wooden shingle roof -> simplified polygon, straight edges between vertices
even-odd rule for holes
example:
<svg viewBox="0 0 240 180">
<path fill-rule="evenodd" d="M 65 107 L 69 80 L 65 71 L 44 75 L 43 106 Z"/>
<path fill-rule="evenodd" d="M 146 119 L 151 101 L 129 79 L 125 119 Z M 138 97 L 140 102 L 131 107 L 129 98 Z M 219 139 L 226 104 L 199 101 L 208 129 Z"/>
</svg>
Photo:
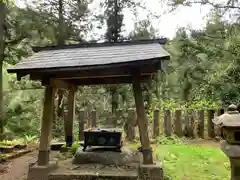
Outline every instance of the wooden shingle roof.
<svg viewBox="0 0 240 180">
<path fill-rule="evenodd" d="M 156 66 L 155 70 L 161 68 L 161 61 L 170 59 L 169 53 L 163 49 L 164 48 L 160 45 L 165 43 L 167 39 L 159 39 L 155 40 L 149 40 L 131 41 L 109 44 L 111 43 L 90 43 L 73 45 L 41 47 L 33 48 L 35 52 L 32 56 L 25 59 L 20 62 L 13 67 L 6 70 L 10 73 L 16 73 L 22 76 L 30 74 L 31 75 L 38 75 L 38 79 L 42 79 L 45 75 L 57 77 L 58 73 L 64 74 L 69 78 L 77 73 L 81 73 L 78 77 L 100 76 L 98 75 L 112 77 L 111 73 L 108 74 L 107 71 L 112 71 L 116 72 L 118 67 L 119 73 L 114 75 L 115 77 L 119 75 L 120 76 L 126 75 L 133 67 L 141 66 L 144 71 L 145 66 L 152 64 L 148 71 L 152 71 L 153 67 Z M 94 75 L 91 74 L 92 71 L 96 71 Z M 99 73 L 99 71 L 104 71 L 103 73 Z M 147 72 L 151 74 L 155 72 Z M 122 70 L 119 69 L 121 66 Z"/>
</svg>

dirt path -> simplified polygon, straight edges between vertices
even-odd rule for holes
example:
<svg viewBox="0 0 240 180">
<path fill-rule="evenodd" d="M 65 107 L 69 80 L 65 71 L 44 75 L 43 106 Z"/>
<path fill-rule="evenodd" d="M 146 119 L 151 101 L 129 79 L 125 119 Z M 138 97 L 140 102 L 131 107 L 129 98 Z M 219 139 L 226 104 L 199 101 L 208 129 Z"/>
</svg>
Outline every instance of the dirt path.
<svg viewBox="0 0 240 180">
<path fill-rule="evenodd" d="M 28 170 L 29 166 L 29 164 L 36 162 L 37 157 L 38 153 L 39 152 L 35 151 L 33 152 L 32 152 L 17 158 L 10 161 L 4 164 L 0 164 L 0 179 L 3 180 L 25 180 L 27 177 Z"/>
</svg>

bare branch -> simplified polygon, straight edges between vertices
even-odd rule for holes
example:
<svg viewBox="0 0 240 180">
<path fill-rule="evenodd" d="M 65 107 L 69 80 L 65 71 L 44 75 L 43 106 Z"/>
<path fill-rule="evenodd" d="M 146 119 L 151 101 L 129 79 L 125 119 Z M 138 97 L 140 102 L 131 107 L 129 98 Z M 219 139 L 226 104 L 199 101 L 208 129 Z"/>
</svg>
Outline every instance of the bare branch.
<svg viewBox="0 0 240 180">
<path fill-rule="evenodd" d="M 184 2 L 183 0 L 183 3 L 177 3 L 179 2 L 172 4 L 179 5 L 190 6 L 194 4 L 209 5 L 210 5 L 215 8 L 220 9 L 239 9 L 240 11 L 240 7 L 238 6 L 232 5 L 234 4 L 230 5 L 228 2 L 226 5 L 218 4 L 216 4 L 208 0 L 203 0 L 201 1 L 190 1 Z"/>
</svg>

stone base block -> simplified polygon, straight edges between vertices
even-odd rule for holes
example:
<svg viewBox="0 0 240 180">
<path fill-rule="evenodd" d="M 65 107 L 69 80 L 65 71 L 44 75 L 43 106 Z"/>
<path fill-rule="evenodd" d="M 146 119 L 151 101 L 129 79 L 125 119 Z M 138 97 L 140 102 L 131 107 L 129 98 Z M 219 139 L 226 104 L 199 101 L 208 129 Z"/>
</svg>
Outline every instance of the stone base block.
<svg viewBox="0 0 240 180">
<path fill-rule="evenodd" d="M 107 173 L 98 173 L 100 174 L 85 172 L 86 173 L 72 172 L 74 173 L 68 172 L 64 173 L 64 172 L 62 173 L 53 173 L 48 176 L 48 180 L 138 180 L 138 176 L 137 173 L 133 172 L 133 173 L 128 172 L 120 174 L 117 172 L 114 173 L 114 172 L 106 174 Z"/>
<path fill-rule="evenodd" d="M 45 166 L 38 166 L 37 164 L 32 166 L 33 167 L 29 167 L 28 176 L 28 180 L 48 180 L 48 177 L 49 173 L 56 169 L 57 169 L 57 164 L 55 162 L 51 162 L 49 165 Z"/>
<path fill-rule="evenodd" d="M 79 148 L 76 153 L 73 162 L 73 164 L 98 164 L 111 165 L 120 166 L 125 164 L 136 163 L 138 164 L 142 162 L 142 157 L 141 153 L 132 151 L 127 149 L 123 149 L 122 152 L 106 151 L 100 151 L 96 149 L 92 149 L 90 152 L 90 149 L 86 151 L 82 151 L 82 150 L 83 149 Z"/>
<path fill-rule="evenodd" d="M 162 166 L 159 162 L 158 164 L 150 164 L 144 165 L 146 164 L 140 164 L 139 169 L 139 179 L 142 180 L 162 180 L 164 179 Z"/>
</svg>

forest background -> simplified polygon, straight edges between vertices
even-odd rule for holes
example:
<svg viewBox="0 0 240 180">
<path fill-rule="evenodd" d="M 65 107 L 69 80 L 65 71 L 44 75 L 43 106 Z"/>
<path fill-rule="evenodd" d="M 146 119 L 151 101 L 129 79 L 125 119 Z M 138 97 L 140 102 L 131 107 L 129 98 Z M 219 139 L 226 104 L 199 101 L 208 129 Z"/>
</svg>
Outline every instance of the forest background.
<svg viewBox="0 0 240 180">
<path fill-rule="evenodd" d="M 161 38 L 161 28 L 156 29 L 151 23 L 165 14 L 152 12 L 143 2 L 131 0 L 104 0 L 100 3 L 98 13 L 92 11 L 89 7 L 94 0 L 48 0 L 40 1 L 28 0 L 23 7 L 19 7 L 13 2 L 1 0 L 0 5 L 0 110 L 0 130 L 1 138 L 11 138 L 31 136 L 35 137 L 39 136 L 42 111 L 43 89 L 40 82 L 32 82 L 26 77 L 21 82 L 17 81 L 15 75 L 11 75 L 6 72 L 6 68 L 12 66 L 33 53 L 30 47 L 37 46 L 73 44 L 84 42 L 97 42 L 101 41 L 118 42 L 125 40 L 136 40 Z M 180 7 L 188 7 L 197 4 L 210 8 L 205 26 L 201 29 L 185 28 L 179 28 L 173 38 L 168 40 L 164 48 L 171 54 L 171 60 L 164 71 L 160 71 L 151 83 L 143 85 L 144 91 L 144 97 L 150 117 L 154 108 L 167 109 L 186 108 L 201 109 L 225 107 L 231 103 L 238 103 L 240 96 L 239 76 L 240 68 L 240 26 L 239 22 L 240 14 L 240 2 L 236 0 L 223 1 L 219 4 L 209 0 L 169 0 L 164 2 L 170 12 L 175 12 Z M 110 86 L 86 86 L 78 88 L 76 104 L 76 119 L 80 109 L 84 108 L 87 113 L 94 109 L 99 113 L 107 109 L 114 114 L 118 108 L 126 110 L 134 107 L 134 102 L 131 85 L 112 85 Z M 61 90 L 56 94 L 55 113 L 55 137 L 63 133 L 63 118 L 67 103 L 67 92 Z M 134 29 L 129 33 L 124 32 L 124 18 L 126 9 L 134 14 Z M 139 20 L 141 10 L 147 14 L 146 18 Z M 97 29 L 103 33 L 97 37 L 94 33 Z M 159 8 L 163 2 L 159 0 Z"/>
</svg>

